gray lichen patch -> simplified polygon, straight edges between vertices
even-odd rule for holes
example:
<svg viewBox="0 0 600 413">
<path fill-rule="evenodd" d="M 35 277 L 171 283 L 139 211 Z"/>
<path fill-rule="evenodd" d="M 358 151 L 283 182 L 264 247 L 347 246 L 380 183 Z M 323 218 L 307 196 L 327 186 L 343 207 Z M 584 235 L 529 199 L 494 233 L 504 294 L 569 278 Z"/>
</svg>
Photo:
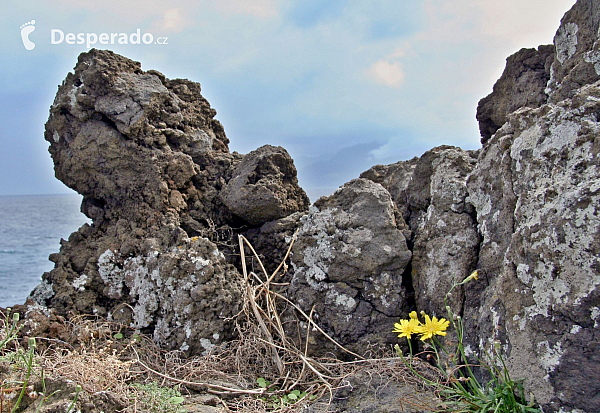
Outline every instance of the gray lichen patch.
<svg viewBox="0 0 600 413">
<path fill-rule="evenodd" d="M 561 64 L 576 53 L 578 41 L 577 37 L 578 25 L 575 23 L 567 23 L 559 28 L 554 40 L 556 51 L 556 57 Z"/>
<path fill-rule="evenodd" d="M 380 185 L 364 179 L 358 179 L 347 184 L 330 197 L 322 199 L 301 218 L 297 241 L 292 251 L 291 261 L 294 273 L 290 287 L 290 296 L 306 312 L 314 311 L 314 316 L 334 338 L 354 351 L 363 352 L 368 343 L 384 345 L 388 339 L 379 332 L 390 327 L 405 307 L 402 274 L 411 257 L 403 233 L 397 228 L 395 208 L 390 196 Z M 313 348 L 315 352 L 340 351 L 320 342 L 320 348 Z"/>
</svg>

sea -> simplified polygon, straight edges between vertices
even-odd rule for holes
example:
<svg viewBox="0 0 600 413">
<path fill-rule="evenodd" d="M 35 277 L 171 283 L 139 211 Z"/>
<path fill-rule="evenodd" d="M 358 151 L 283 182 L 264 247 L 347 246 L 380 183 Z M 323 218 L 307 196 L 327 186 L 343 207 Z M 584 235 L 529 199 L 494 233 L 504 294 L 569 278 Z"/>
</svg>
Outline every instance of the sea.
<svg viewBox="0 0 600 413">
<path fill-rule="evenodd" d="M 17 304 L 23 304 L 30 293 L 40 282 L 43 273 L 51 270 L 55 265 L 48 258 L 50 254 L 59 252 L 61 238 L 68 239 L 69 235 L 84 224 L 92 222 L 80 212 L 82 197 L 76 194 L 70 195 L 44 195 L 0 196 L 0 307 L 7 307 Z"/>
</svg>

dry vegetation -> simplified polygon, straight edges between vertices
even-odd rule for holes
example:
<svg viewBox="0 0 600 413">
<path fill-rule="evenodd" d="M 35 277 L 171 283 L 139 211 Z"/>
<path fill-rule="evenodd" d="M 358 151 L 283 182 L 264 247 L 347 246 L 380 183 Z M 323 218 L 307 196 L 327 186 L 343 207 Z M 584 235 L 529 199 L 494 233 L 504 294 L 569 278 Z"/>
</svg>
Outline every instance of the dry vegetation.
<svg viewBox="0 0 600 413">
<path fill-rule="evenodd" d="M 286 335 L 280 315 L 283 310 L 292 310 L 312 329 L 328 337 L 312 320 L 311 314 L 306 314 L 276 291 L 279 287 L 272 281 L 286 268 L 285 259 L 273 274 L 267 274 L 252 247 L 245 238 L 239 237 L 246 286 L 243 309 L 232 322 L 236 323 L 239 339 L 214 347 L 208 355 L 184 358 L 181 352 L 161 350 L 148 338 L 123 325 L 92 317 L 75 317 L 63 322 L 68 337 L 64 339 L 37 337 L 30 349 L 16 330 L 10 331 L 13 324 L 10 314 L 1 314 L 0 326 L 0 413 L 15 411 L 27 412 L 59 411 L 115 411 L 124 412 L 167 411 L 177 412 L 194 411 L 257 412 L 326 411 L 337 389 L 344 386 L 347 378 L 360 372 L 365 379 L 364 386 L 369 387 L 369 379 L 376 376 L 381 379 L 420 386 L 422 381 L 415 377 L 399 358 L 383 354 L 367 359 L 350 352 L 354 361 L 346 362 L 333 358 L 312 358 L 308 352 L 308 345 L 298 345 Z M 245 250 L 252 253 L 262 272 L 261 277 L 245 267 Z M 420 363 L 419 371 L 433 379 L 437 371 L 426 363 Z M 408 405 L 415 405 L 417 398 L 401 400 Z"/>
</svg>

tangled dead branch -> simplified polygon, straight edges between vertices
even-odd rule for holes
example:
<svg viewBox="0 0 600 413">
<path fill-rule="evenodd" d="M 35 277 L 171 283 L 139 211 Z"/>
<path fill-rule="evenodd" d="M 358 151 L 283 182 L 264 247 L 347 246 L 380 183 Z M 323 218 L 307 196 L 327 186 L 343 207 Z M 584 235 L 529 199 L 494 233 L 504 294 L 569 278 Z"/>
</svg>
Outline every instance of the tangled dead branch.
<svg viewBox="0 0 600 413">
<path fill-rule="evenodd" d="M 161 386 L 178 388 L 190 401 L 197 394 L 211 394 L 217 402 L 211 402 L 224 411 L 245 412 L 295 412 L 311 404 L 311 411 L 326 412 L 337 390 L 348 385 L 348 378 L 360 374 L 367 378 L 363 384 L 365 388 L 376 382 L 383 386 L 392 381 L 419 386 L 419 382 L 399 358 L 381 356 L 367 359 L 346 349 L 327 334 L 313 319 L 313 312 L 306 313 L 281 292 L 287 285 L 277 282 L 278 277 L 287 271 L 287 261 L 296 237 L 295 233 L 284 258 L 273 274 L 267 273 L 261 259 L 247 239 L 240 235 L 238 240 L 245 286 L 242 309 L 232 321 L 236 324 L 238 339 L 214 347 L 204 356 L 186 357 L 179 351 L 163 351 L 151 340 L 126 326 L 93 317 L 75 317 L 65 323 L 72 336 L 68 343 L 56 339 L 37 338 L 47 343 L 38 358 L 45 375 L 78 383 L 86 393 L 113 392 L 127 412 L 139 411 L 138 392 L 132 384 L 158 382 Z M 335 358 L 314 358 L 308 352 L 311 331 L 316 331 L 353 357 L 355 361 L 342 361 Z M 288 335 L 288 331 L 297 331 L 301 324 L 307 326 L 303 342 Z M 258 274 L 247 269 L 246 259 L 252 259 L 260 270 Z M 418 366 L 423 374 L 435 375 L 426 362 Z M 412 404 L 408 398 L 403 403 Z"/>
</svg>

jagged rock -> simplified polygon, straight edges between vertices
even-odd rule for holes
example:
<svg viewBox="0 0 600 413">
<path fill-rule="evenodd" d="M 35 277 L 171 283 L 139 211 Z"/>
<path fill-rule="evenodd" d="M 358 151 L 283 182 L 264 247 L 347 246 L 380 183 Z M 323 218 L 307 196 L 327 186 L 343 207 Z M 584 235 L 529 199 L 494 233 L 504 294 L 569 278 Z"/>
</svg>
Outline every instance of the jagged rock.
<svg viewBox="0 0 600 413">
<path fill-rule="evenodd" d="M 373 168 L 329 197 L 321 198 L 305 215 L 306 197 L 297 186 L 291 161 L 283 150 L 267 146 L 246 157 L 228 152 L 226 136 L 195 82 L 165 79 L 159 72 L 142 72 L 138 64 L 111 53 L 93 50 L 81 56 L 75 71 L 60 88 L 47 125 L 46 135 L 59 178 L 84 195 L 83 211 L 95 220 L 62 242 L 61 252 L 50 257 L 57 264 L 31 296 L 39 303 L 52 306 L 58 315 L 92 313 L 127 322 L 151 334 L 166 347 L 201 352 L 232 334 L 223 319 L 237 312 L 242 278 L 218 248 L 206 237 L 241 225 L 263 255 L 273 252 L 266 265 L 275 268 L 299 225 L 298 238 L 292 250 L 290 270 L 279 288 L 341 345 L 357 353 L 398 342 L 391 330 L 393 323 L 414 309 L 445 316 L 442 298 L 451 285 L 478 267 L 481 280 L 467 284 L 450 299 L 452 310 L 464 317 L 466 354 L 474 355 L 499 340 L 512 378 L 525 378 L 525 385 L 546 412 L 575 413 L 600 411 L 600 219 L 598 208 L 600 204 L 600 1 L 579 0 L 563 18 L 552 47 L 522 50 L 508 59 L 507 68 L 490 96 L 481 101 L 478 114 L 485 146 L 477 153 L 450 147 L 438 147 L 413 160 Z M 306 324 L 289 333 L 303 342 L 308 337 L 310 355 L 347 355 Z"/>
<path fill-rule="evenodd" d="M 508 365 L 514 377 L 525 377 L 525 385 L 548 412 L 592 412 L 600 410 L 600 362 L 598 340 L 600 332 L 600 220 L 598 211 L 600 186 L 599 150 L 600 122 L 600 5 L 598 1 L 580 0 L 565 15 L 554 39 L 555 54 L 547 87 L 548 102 L 538 107 L 522 107 L 507 115 L 506 122 L 487 142 L 468 181 L 469 198 L 476 210 L 481 241 L 478 264 L 487 284 L 486 288 L 480 287 L 466 298 L 464 316 L 468 340 L 475 349 L 487 345 L 494 339 L 500 339 L 508 356 Z"/>
<path fill-rule="evenodd" d="M 476 267 L 478 257 L 479 241 L 474 214 L 474 209 L 467 199 L 468 195 L 466 185 L 467 178 L 475 165 L 474 153 L 451 147 L 439 147 L 425 153 L 417 164 L 408 189 L 411 212 L 410 224 L 414 234 L 413 245 L 412 275 L 417 308 L 439 317 L 447 314 L 444 303 L 445 293 L 456 283 L 468 276 Z M 462 290 L 456 290 L 448 303 L 455 312 L 460 313 L 463 302 Z M 429 200 L 427 206 L 423 205 L 414 197 L 424 189 L 428 195 L 420 194 L 419 200 Z"/>
<path fill-rule="evenodd" d="M 475 204 L 482 240 L 479 263 L 490 284 L 483 296 L 473 298 L 466 306 L 465 319 L 477 320 L 481 338 L 500 338 L 509 354 L 508 364 L 515 377 L 523 376 L 537 400 L 550 411 L 572 411 L 577 408 L 587 412 L 600 411 L 600 387 L 596 379 L 600 374 L 598 311 L 600 300 L 600 221 L 598 207 L 600 201 L 599 128 L 597 114 L 600 110 L 600 81 L 582 88 L 570 99 L 564 100 L 557 105 L 549 103 L 538 109 L 522 109 L 510 115 L 508 121 L 489 142 L 469 180 L 470 199 Z M 585 365 L 585 369 L 573 368 Z"/>
<path fill-rule="evenodd" d="M 99 225 L 104 221 L 117 222 L 126 231 L 136 231 L 125 222 L 119 222 L 118 217 L 125 216 L 145 230 L 154 230 L 159 227 L 179 225 L 179 214 L 191 217 L 199 215 L 220 224 L 230 218 L 216 195 L 218 191 L 230 177 L 230 170 L 240 157 L 228 153 L 228 141 L 220 123 L 214 119 L 215 112 L 201 95 L 199 84 L 184 80 L 168 80 L 157 71 L 143 72 L 138 63 L 108 51 L 93 50 L 81 54 L 74 72 L 69 74 L 60 87 L 50 112 L 45 134 L 54 163 L 57 178 L 84 196 L 83 211 Z"/>
<path fill-rule="evenodd" d="M 475 212 L 467 197 L 466 181 L 476 162 L 477 152 L 464 150 L 455 147 L 441 146 L 426 152 L 421 157 L 387 166 L 379 165 L 365 172 L 361 176 L 380 182 L 390 193 L 394 193 L 393 199 L 399 209 L 404 211 L 404 217 L 411 227 L 407 237 L 413 256 L 411 262 L 412 285 L 416 307 L 441 317 L 447 315 L 443 300 L 445 292 L 449 290 L 454 282 L 461 280 L 476 268 L 478 255 L 479 237 L 474 216 Z M 462 291 L 457 290 L 452 300 L 452 308 L 457 311 L 461 311 L 463 300 Z"/>
<path fill-rule="evenodd" d="M 579 0 L 563 17 L 559 28 L 554 38 L 554 43 L 556 51 L 554 61 L 551 67 L 551 77 L 548 83 L 546 91 L 550 98 L 550 102 L 557 103 L 563 99 L 573 97 L 582 86 L 593 83 L 600 80 L 600 38 L 598 34 L 600 15 L 600 3 L 596 0 Z"/>
<path fill-rule="evenodd" d="M 412 177 L 415 167 L 420 158 L 416 157 L 408 161 L 402 161 L 389 165 L 377 165 L 362 173 L 359 177 L 367 179 L 380 184 L 389 192 L 397 207 L 402 214 L 404 220 L 408 222 L 410 218 L 410 214 L 407 189 Z M 406 235 L 407 239 L 410 239 L 410 235 Z"/>
<path fill-rule="evenodd" d="M 270 274 L 277 269 L 284 259 L 289 248 L 294 235 L 300 224 L 300 219 L 306 214 L 302 212 L 298 212 L 286 217 L 278 220 L 267 222 L 259 228 L 254 228 L 247 231 L 244 234 L 258 254 L 266 269 Z"/>
<path fill-rule="evenodd" d="M 479 129 L 482 137 L 481 141 L 484 145 L 494 133 L 506 122 L 508 114 L 519 108 L 524 107 L 536 108 L 547 102 L 548 97 L 544 90 L 550 78 L 550 68 L 554 59 L 554 45 L 544 45 L 534 49 L 523 49 L 507 58 L 507 64 L 501 77 L 494 85 L 492 93 L 479 101 L 476 117 L 479 123 Z"/>
<path fill-rule="evenodd" d="M 600 2 L 579 0 L 565 16 L 555 38 L 555 55 L 545 45 L 537 50 L 523 50 L 508 59 L 506 70 L 491 94 L 481 102 L 478 113 L 484 145 L 478 155 L 437 148 L 417 160 L 386 167 L 378 167 L 364 174 L 398 194 L 394 199 L 411 228 L 413 258 L 411 262 L 417 310 L 440 311 L 440 302 L 451 283 L 465 276 L 477 260 L 481 281 L 467 284 L 455 299 L 453 310 L 462 315 L 465 327 L 467 354 L 473 354 L 485 348 L 489 351 L 493 340 L 500 340 L 512 378 L 525 378 L 525 387 L 548 412 L 594 412 L 600 410 L 600 389 L 596 379 L 600 374 L 598 339 L 600 332 L 600 222 L 599 214 L 600 174 L 599 162 L 600 142 L 600 71 L 596 56 L 600 47 L 599 22 Z M 455 219 L 447 233 L 437 226 L 440 210 Z M 554 60 L 544 95 L 540 93 L 550 56 Z M 463 252 L 453 256 L 452 249 L 461 247 Z M 448 279 L 436 277 L 438 272 Z"/>
<path fill-rule="evenodd" d="M 308 314 L 314 309 L 313 317 L 326 332 L 349 350 L 363 354 L 370 344 L 377 345 L 391 344 L 395 340 L 389 329 L 401 314 L 406 315 L 405 288 L 402 284 L 404 271 L 411 257 L 402 231 L 406 225 L 396 212 L 390 195 L 381 185 L 359 178 L 341 187 L 332 196 L 321 198 L 300 221 L 301 225 L 297 240 L 292 250 L 291 263 L 294 273 L 289 290 L 289 297 Z M 311 350 L 319 354 L 331 351 L 344 356 L 342 352 L 322 338 L 314 339 L 318 333 L 314 332 L 310 336 Z"/>
<path fill-rule="evenodd" d="M 264 219 L 283 218 L 287 213 L 306 209 L 307 197 L 298 186 L 293 162 L 282 148 L 264 148 L 248 157 L 228 152 L 228 140 L 220 123 L 214 119 L 216 112 L 202 96 L 199 84 L 186 80 L 169 80 L 157 71 L 142 71 L 139 63 L 110 52 L 93 49 L 80 55 L 77 65 L 60 86 L 46 125 L 46 134 L 58 178 L 84 196 L 81 210 L 93 220 L 93 226 L 86 225 L 62 243 L 61 252 L 50 257 L 56 266 L 30 296 L 37 302 L 52 307 L 59 315 L 94 314 L 123 322 L 152 336 L 166 348 L 180 349 L 189 353 L 203 353 L 215 344 L 232 337 L 234 326 L 223 321 L 239 312 L 242 277 L 223 253 L 230 255 L 232 232 L 220 228 L 240 227 L 243 222 L 223 204 L 221 193 L 231 179 L 234 187 L 244 171 L 250 170 L 254 182 L 268 183 L 270 190 L 279 197 L 261 199 L 260 210 L 277 211 Z M 219 249 L 208 237 L 226 246 Z"/>
<path fill-rule="evenodd" d="M 598 39 L 598 21 L 600 17 L 600 5 L 594 0 L 577 1 L 570 11 L 566 13 L 554 38 L 554 44 L 541 46 L 537 49 L 523 49 L 508 58 L 504 72 L 494 86 L 492 93 L 478 102 L 477 117 L 483 145 L 506 122 L 509 114 L 522 107 L 537 108 L 550 101 L 554 103 L 573 96 L 580 87 L 593 83 L 600 79 L 600 43 Z"/>
<path fill-rule="evenodd" d="M 237 216 L 254 226 L 285 217 L 295 212 L 308 210 L 309 198 L 299 186 L 293 161 L 284 148 L 266 145 L 245 156 L 233 172 L 233 176 L 221 192 L 223 203 Z"/>
</svg>

